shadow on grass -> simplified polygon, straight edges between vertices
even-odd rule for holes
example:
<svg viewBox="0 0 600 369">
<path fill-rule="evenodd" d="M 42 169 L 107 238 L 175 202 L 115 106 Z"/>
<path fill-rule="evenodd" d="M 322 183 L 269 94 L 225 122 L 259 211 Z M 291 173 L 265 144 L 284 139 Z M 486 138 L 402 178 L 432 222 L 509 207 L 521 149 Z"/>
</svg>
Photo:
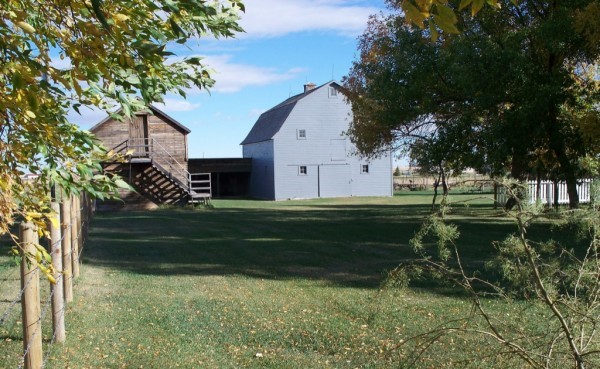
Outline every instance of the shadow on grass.
<svg viewBox="0 0 600 369">
<path fill-rule="evenodd" d="M 274 209 L 217 209 L 200 211 L 171 209 L 152 212 L 134 212 L 100 213 L 95 217 L 88 242 L 84 251 L 84 262 L 146 275 L 239 275 L 255 278 L 282 279 L 304 278 L 323 280 L 335 285 L 374 288 L 379 286 L 385 271 L 416 257 L 407 244 L 428 213 L 428 207 L 421 205 L 325 205 L 303 205 L 301 210 L 288 208 Z M 457 221 L 460 229 L 465 234 L 464 257 L 473 261 L 473 265 L 481 266 L 491 253 L 491 241 L 504 238 L 512 229 L 509 223 L 494 219 L 495 212 L 488 206 L 475 206 L 464 210 L 467 214 Z"/>
</svg>

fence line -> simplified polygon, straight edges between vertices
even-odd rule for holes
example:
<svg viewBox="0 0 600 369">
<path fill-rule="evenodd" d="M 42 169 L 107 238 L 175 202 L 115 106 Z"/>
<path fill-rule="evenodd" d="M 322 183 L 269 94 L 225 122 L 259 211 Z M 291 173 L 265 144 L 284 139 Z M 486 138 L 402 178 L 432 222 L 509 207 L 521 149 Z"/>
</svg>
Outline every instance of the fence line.
<svg viewBox="0 0 600 369">
<path fill-rule="evenodd" d="M 54 283 L 50 283 L 50 294 L 41 304 L 39 282 L 46 280 L 45 276 L 40 277 L 40 268 L 36 261 L 35 255 L 40 244 L 35 227 L 30 223 L 23 222 L 20 226 L 20 233 L 18 242 L 21 250 L 21 290 L 0 318 L 0 327 L 6 323 L 17 302 L 21 301 L 22 310 L 23 340 L 23 353 L 18 364 L 18 368 L 31 369 L 42 369 L 49 359 L 52 347 L 55 342 L 64 342 L 66 337 L 65 330 L 65 320 L 66 304 L 73 300 L 73 280 L 77 276 L 71 271 L 80 269 L 81 255 L 87 236 L 90 220 L 94 212 L 92 200 L 86 193 L 79 196 L 67 196 L 61 193 L 58 197 L 62 200 L 60 204 L 53 202 L 51 206 L 55 216 L 55 221 L 49 221 L 48 227 L 50 234 L 47 250 L 52 259 Z M 42 350 L 42 322 L 50 310 L 52 315 L 52 334 L 50 342 L 46 347 L 47 352 L 44 357 Z M 58 227 L 56 220 L 61 220 Z"/>
<path fill-rule="evenodd" d="M 11 302 L 9 306 L 3 314 L 1 319 L 0 317 L 0 326 L 2 326 L 6 321 L 12 310 L 16 305 L 20 301 L 24 291 L 32 280 L 33 280 L 33 275 L 31 275 L 22 287 L 19 293 L 15 299 L 11 301 Z"/>
<path fill-rule="evenodd" d="M 51 283 L 52 307 L 53 312 L 52 316 L 54 329 L 53 340 L 56 338 L 58 342 L 64 342 L 66 338 L 64 316 L 64 287 L 62 279 L 63 275 L 59 272 L 63 270 L 61 245 L 62 243 L 62 234 L 60 224 L 60 205 L 55 202 L 51 202 L 51 209 L 55 212 L 54 221 L 49 221 L 50 234 L 51 238 L 50 243 L 50 252 L 53 265 L 55 269 L 54 277 L 56 281 L 53 285 Z"/>
<path fill-rule="evenodd" d="M 19 234 L 21 257 L 21 270 L 22 282 L 28 276 L 34 276 L 29 284 L 24 290 L 21 300 L 22 306 L 22 316 L 23 338 L 24 353 L 23 358 L 25 369 L 41 368 L 42 360 L 42 335 L 36 333 L 41 332 L 41 312 L 39 282 L 39 276 L 40 272 L 39 267 L 29 260 L 32 255 L 36 255 L 36 245 L 40 243 L 37 234 L 37 227 L 28 222 L 20 224 L 20 230 Z"/>
<path fill-rule="evenodd" d="M 54 293 L 54 290 L 47 298 L 45 303 L 43 304 L 44 308 L 41 312 L 39 319 L 40 325 L 39 323 L 38 329 L 34 332 L 34 336 L 36 336 L 36 338 L 39 333 L 40 344 L 42 339 L 42 326 L 41 324 L 50 309 L 52 305 L 52 301 Z M 24 351 L 24 355 L 20 358 L 22 363 L 28 362 L 26 360 L 27 354 L 31 351 L 32 347 L 31 342 L 30 344 Z M 42 352 L 40 347 L 39 356 L 40 354 L 39 361 L 40 359 L 39 365 L 40 369 L 44 367 L 44 361 L 42 358 Z M 46 357 L 49 353 L 53 344 L 53 343 L 47 346 L 47 352 Z M 53 334 L 53 336 L 56 336 L 56 329 Z M 19 365 L 19 369 L 23 366 Z"/>
<path fill-rule="evenodd" d="M 545 180 L 540 182 L 534 181 L 529 181 L 525 182 L 527 193 L 528 204 L 533 204 L 538 202 L 552 206 L 556 204 L 569 204 L 569 197 L 566 182 L 556 182 Z M 579 203 L 590 203 L 592 194 L 591 191 L 592 179 L 582 179 L 577 182 L 577 191 L 579 199 Z M 497 191 L 496 202 L 502 205 L 506 204 L 508 199 L 505 186 L 500 186 Z"/>
</svg>

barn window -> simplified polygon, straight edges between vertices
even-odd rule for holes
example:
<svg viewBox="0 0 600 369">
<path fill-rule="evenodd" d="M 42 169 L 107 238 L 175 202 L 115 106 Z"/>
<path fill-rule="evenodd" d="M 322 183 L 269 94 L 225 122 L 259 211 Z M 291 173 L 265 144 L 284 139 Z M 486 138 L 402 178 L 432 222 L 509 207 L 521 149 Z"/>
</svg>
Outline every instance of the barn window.
<svg viewBox="0 0 600 369">
<path fill-rule="evenodd" d="M 299 166 L 299 175 L 307 175 L 307 166 Z"/>
<path fill-rule="evenodd" d="M 364 164 L 362 165 L 361 166 L 361 174 L 368 174 L 369 172 L 369 166 L 368 164 Z"/>
<path fill-rule="evenodd" d="M 333 98 L 337 97 L 338 93 L 337 89 L 334 87 L 330 86 L 329 89 L 329 97 Z"/>
<path fill-rule="evenodd" d="M 301 129 L 297 130 L 297 139 L 306 139 L 306 130 L 304 129 Z"/>
</svg>

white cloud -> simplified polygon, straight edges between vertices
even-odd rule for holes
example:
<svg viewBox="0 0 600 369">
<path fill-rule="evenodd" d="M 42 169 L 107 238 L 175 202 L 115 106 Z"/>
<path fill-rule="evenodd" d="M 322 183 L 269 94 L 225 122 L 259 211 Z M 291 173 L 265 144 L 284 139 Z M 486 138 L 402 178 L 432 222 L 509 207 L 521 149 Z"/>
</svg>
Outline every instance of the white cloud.
<svg viewBox="0 0 600 369">
<path fill-rule="evenodd" d="M 262 67 L 247 64 L 235 63 L 231 62 L 231 56 L 227 55 L 207 56 L 203 61 L 217 72 L 213 73 L 213 78 L 217 81 L 215 85 L 211 90 L 213 92 L 230 93 L 237 92 L 245 87 L 254 86 L 262 86 L 292 79 L 306 70 L 302 68 L 294 68 L 284 71 L 279 71 L 274 68 Z"/>
<path fill-rule="evenodd" d="M 232 62 L 232 56 L 227 54 L 205 56 L 195 55 L 187 55 L 187 57 L 202 57 L 202 62 L 211 72 L 211 76 L 216 81 L 215 86 L 209 89 L 211 93 L 217 92 L 222 93 L 235 93 L 246 87 L 253 86 L 263 86 L 292 79 L 305 72 L 306 68 L 295 67 L 282 71 L 269 67 L 262 67 L 254 65 Z M 172 63 L 181 61 L 185 58 L 182 56 L 170 57 L 167 63 Z M 186 94 L 198 94 L 200 91 L 197 87 L 185 89 Z"/>
<path fill-rule="evenodd" d="M 174 98 L 165 98 L 163 103 L 155 103 L 154 105 L 159 109 L 167 113 L 174 112 L 191 111 L 196 109 L 201 105 L 197 103 L 192 103 L 186 100 Z"/>
<path fill-rule="evenodd" d="M 365 29 L 369 15 L 378 13 L 383 9 L 372 6 L 360 5 L 360 2 L 352 1 L 328 0 L 297 0 L 293 1 L 271 0 L 245 0 L 246 13 L 242 14 L 241 24 L 246 33 L 238 36 L 242 38 L 276 37 L 291 33 L 307 31 L 332 31 L 336 33 L 353 37 L 359 35 Z"/>
</svg>

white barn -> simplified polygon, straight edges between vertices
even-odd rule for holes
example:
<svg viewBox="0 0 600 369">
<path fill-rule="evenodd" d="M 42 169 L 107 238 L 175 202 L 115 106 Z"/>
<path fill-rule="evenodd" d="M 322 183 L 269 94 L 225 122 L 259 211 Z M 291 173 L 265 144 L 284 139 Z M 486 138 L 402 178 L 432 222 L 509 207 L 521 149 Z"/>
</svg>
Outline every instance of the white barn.
<svg viewBox="0 0 600 369">
<path fill-rule="evenodd" d="M 262 114 L 242 143 L 244 158 L 252 158 L 252 169 L 249 190 L 249 195 L 257 198 L 276 200 L 303 198 L 316 198 L 362 196 L 393 196 L 392 155 L 368 160 L 354 155 L 354 146 L 344 133 L 348 128 L 352 118 L 351 107 L 343 95 L 343 88 L 333 80 L 318 87 L 312 83 L 304 86 L 304 93 L 291 97 Z"/>
</svg>

